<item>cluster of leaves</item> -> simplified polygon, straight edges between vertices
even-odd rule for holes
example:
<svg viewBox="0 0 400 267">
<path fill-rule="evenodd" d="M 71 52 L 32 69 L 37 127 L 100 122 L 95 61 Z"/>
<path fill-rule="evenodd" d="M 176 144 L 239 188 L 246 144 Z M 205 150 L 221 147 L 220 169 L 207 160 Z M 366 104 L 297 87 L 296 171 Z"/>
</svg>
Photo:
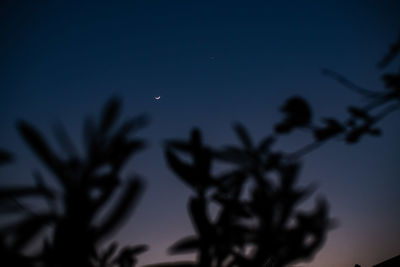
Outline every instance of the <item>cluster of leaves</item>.
<svg viewBox="0 0 400 267">
<path fill-rule="evenodd" d="M 312 187 L 296 188 L 296 183 L 300 164 L 286 158 L 283 153 L 271 151 L 271 147 L 276 140 L 273 136 L 267 136 L 256 146 L 244 127 L 238 123 L 234 129 L 242 143 L 242 147 L 228 146 L 218 150 L 203 144 L 200 131 L 196 129 L 192 130 L 190 141 L 172 140 L 167 142 L 166 151 L 167 161 L 174 172 L 188 185 L 194 190 L 195 194 L 189 201 L 189 212 L 196 231 L 196 236 L 187 237 L 174 244 L 169 251 L 174 253 L 198 251 L 198 261 L 175 266 L 264 266 L 269 262 L 273 262 L 274 266 L 283 266 L 296 260 L 310 257 L 321 245 L 332 222 L 328 215 L 328 205 L 323 199 L 319 199 L 314 210 L 310 212 L 299 211 L 295 209 L 312 191 Z M 219 174 L 212 174 L 212 165 L 219 162 L 228 163 L 233 167 Z M 218 213 L 214 220 L 210 214 L 210 207 L 215 204 L 218 208 Z M 185 162 L 177 153 L 186 153 L 192 158 L 192 162 Z M 274 184 L 273 176 L 278 178 Z"/>
<path fill-rule="evenodd" d="M 64 157 L 55 153 L 36 129 L 27 122 L 22 121 L 17 124 L 17 128 L 25 141 L 51 172 L 62 191 L 58 192 L 56 188 L 51 188 L 45 181 L 40 173 L 35 172 L 36 186 L 26 187 L 3 187 L 0 191 L 0 211 L 2 217 L 13 216 L 17 221 L 10 221 L 0 227 L 0 256 L 3 266 L 113 266 L 134 266 L 136 255 L 147 248 L 143 245 L 124 248 L 115 256 L 117 245 L 113 244 L 103 252 L 99 252 L 100 241 L 115 230 L 133 209 L 143 189 L 143 182 L 135 176 L 121 180 L 120 171 L 129 158 L 143 148 L 146 143 L 142 140 L 128 136 L 147 124 L 147 119 L 144 115 L 127 120 L 118 127 L 115 125 L 120 111 L 120 101 L 112 98 L 104 107 L 101 119 L 97 122 L 90 118 L 85 121 L 84 127 L 85 155 L 80 157 L 65 130 L 60 126 L 55 129 L 56 137 L 65 153 Z M 38 212 L 27 206 L 21 204 L 23 200 L 32 197 L 44 200 L 47 205 Z M 23 252 L 38 236 L 42 237 L 42 248 L 38 254 L 28 256 Z M 5 162 L 11 159 L 9 154 L 1 152 L 1 161 Z M 50 235 L 41 234 L 47 227 Z"/>
</svg>

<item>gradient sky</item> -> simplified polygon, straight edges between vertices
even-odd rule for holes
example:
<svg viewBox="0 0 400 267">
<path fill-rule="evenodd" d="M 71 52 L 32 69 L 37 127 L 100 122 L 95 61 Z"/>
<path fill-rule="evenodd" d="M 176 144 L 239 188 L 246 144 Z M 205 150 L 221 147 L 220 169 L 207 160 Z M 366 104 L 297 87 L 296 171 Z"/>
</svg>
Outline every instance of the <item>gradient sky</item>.
<svg viewBox="0 0 400 267">
<path fill-rule="evenodd" d="M 147 189 L 134 215 L 114 237 L 123 244 L 148 243 L 151 249 L 139 258 L 141 264 L 183 258 L 167 256 L 166 250 L 174 241 L 193 232 L 186 211 L 186 201 L 191 192 L 167 168 L 162 151 L 162 140 L 173 137 L 187 137 L 192 126 L 200 126 L 209 144 L 220 145 L 236 142 L 231 129 L 231 122 L 240 121 L 246 125 L 256 140 L 271 132 L 274 123 L 280 119 L 278 108 L 288 96 L 300 94 L 309 100 L 317 116 L 336 116 L 344 118 L 347 104 L 363 104 L 363 99 L 321 73 L 321 68 L 329 68 L 340 72 L 366 88 L 382 89 L 376 63 L 400 33 L 400 1 L 204 1 L 174 0 L 110 1 L 94 1 L 83 4 L 78 1 L 45 0 L 39 1 L 7 0 L 0 4 L 0 146 L 14 152 L 17 158 L 15 163 L 0 170 L 2 184 L 32 183 L 31 170 L 44 168 L 20 139 L 15 128 L 15 121 L 20 118 L 30 121 L 50 137 L 51 125 L 60 120 L 66 125 L 77 143 L 81 144 L 80 128 L 85 115 L 98 113 L 103 103 L 112 95 L 120 95 L 124 101 L 123 114 L 127 116 L 147 112 L 152 118 L 152 124 L 139 134 L 149 140 L 150 147 L 131 161 L 125 172 L 141 173 L 147 183 Z M 312 261 L 299 264 L 303 266 L 326 267 L 354 266 L 355 262 L 367 267 L 400 253 L 400 214 L 399 207 L 400 169 L 399 114 L 395 113 L 380 123 L 385 133 L 381 138 L 366 137 L 355 147 L 333 142 L 305 157 L 300 184 L 315 182 L 320 186 L 315 195 L 323 195 L 330 201 L 332 216 L 339 220 L 340 226 L 329 233 L 326 243 Z M 281 145 L 289 150 L 299 147 L 305 139 L 301 136 L 294 139 L 283 139 Z M 161 95 L 160 101 L 153 100 L 155 95 Z"/>
</svg>

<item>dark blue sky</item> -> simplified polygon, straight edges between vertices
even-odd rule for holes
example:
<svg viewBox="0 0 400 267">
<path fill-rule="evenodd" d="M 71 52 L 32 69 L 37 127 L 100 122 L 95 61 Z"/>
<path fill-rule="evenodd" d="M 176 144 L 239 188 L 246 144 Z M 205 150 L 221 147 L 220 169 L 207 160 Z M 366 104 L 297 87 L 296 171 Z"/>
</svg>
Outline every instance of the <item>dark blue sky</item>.
<svg viewBox="0 0 400 267">
<path fill-rule="evenodd" d="M 321 68 L 330 68 L 344 74 L 359 84 L 371 89 L 382 89 L 376 63 L 400 33 L 400 3 L 396 1 L 182 1 L 162 0 L 97 2 L 65 1 L 8 1 L 0 4 L 0 146 L 15 152 L 18 160 L 15 164 L 0 170 L 1 183 L 31 183 L 31 169 L 42 167 L 18 136 L 14 126 L 17 118 L 27 119 L 47 134 L 56 120 L 62 120 L 77 142 L 81 141 L 80 127 L 85 114 L 96 114 L 108 97 L 115 95 L 123 96 L 125 116 L 146 112 L 152 117 L 152 124 L 140 134 L 150 141 L 151 147 L 132 161 L 126 172 L 134 170 L 146 178 L 147 190 L 135 214 L 116 237 L 123 243 L 149 243 L 152 249 L 140 258 L 142 264 L 167 260 L 165 251 L 174 241 L 192 231 L 186 212 L 186 200 L 190 193 L 167 168 L 162 153 L 162 140 L 172 137 L 186 137 L 193 125 L 201 127 L 209 144 L 221 145 L 234 141 L 231 122 L 242 121 L 257 139 L 271 132 L 272 126 L 279 118 L 278 108 L 287 97 L 298 93 L 310 100 L 317 115 L 344 117 L 347 104 L 363 104 L 361 98 L 320 73 Z M 398 162 L 400 154 L 398 113 L 382 121 L 383 138 L 367 138 L 357 146 L 346 146 L 341 143 L 329 144 L 305 158 L 301 183 L 319 182 L 319 193 L 325 195 L 331 203 L 332 215 L 340 220 L 340 227 L 331 232 L 324 247 L 307 266 L 351 266 L 357 263 L 367 266 L 398 254 L 400 232 L 397 227 L 400 221 L 398 188 L 400 169 Z M 292 150 L 305 140 L 301 137 L 282 141 L 284 146 Z M 153 100 L 155 95 L 161 95 L 160 101 Z"/>
</svg>

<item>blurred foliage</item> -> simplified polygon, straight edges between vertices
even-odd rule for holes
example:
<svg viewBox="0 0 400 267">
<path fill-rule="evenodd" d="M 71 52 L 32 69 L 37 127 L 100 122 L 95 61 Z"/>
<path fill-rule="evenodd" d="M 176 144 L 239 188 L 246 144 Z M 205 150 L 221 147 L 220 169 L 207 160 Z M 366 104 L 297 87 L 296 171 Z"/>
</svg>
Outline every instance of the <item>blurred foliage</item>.
<svg viewBox="0 0 400 267">
<path fill-rule="evenodd" d="M 299 96 L 290 97 L 281 108 L 284 118 L 275 125 L 275 132 L 255 143 L 243 125 L 237 124 L 233 127 L 241 143 L 240 147 L 228 145 L 221 149 L 207 146 L 203 142 L 200 129 L 193 129 L 189 140 L 169 140 L 166 144 L 165 153 L 168 164 L 175 174 L 195 192 L 188 202 L 188 209 L 196 234 L 177 241 L 170 249 L 172 254 L 197 252 L 197 260 L 193 262 L 172 263 L 151 265 L 156 267 L 171 266 L 214 266 L 218 267 L 239 266 L 286 266 L 291 263 L 311 259 L 323 243 L 328 231 L 335 223 L 328 215 L 328 205 L 324 199 L 318 198 L 314 210 L 306 212 L 297 207 L 315 190 L 313 186 L 303 187 L 296 186 L 300 168 L 300 158 L 330 140 L 335 139 L 343 140 L 348 144 L 357 143 L 365 135 L 380 136 L 381 130 L 376 127 L 377 122 L 390 113 L 400 108 L 400 73 L 383 74 L 382 78 L 386 89 L 382 92 L 369 91 L 356 85 L 339 74 L 328 69 L 322 72 L 368 99 L 368 104 L 362 107 L 348 106 L 348 118 L 343 121 L 335 118 L 322 118 L 322 125 L 314 124 L 312 110 L 305 99 Z M 295 132 L 297 129 L 308 130 L 311 134 L 311 142 L 290 153 L 271 149 L 281 136 Z M 400 38 L 378 66 L 385 67 L 393 60 L 399 52 Z M 214 174 L 212 167 L 221 163 L 230 165 L 229 170 Z M 218 206 L 216 217 L 212 209 Z"/>
<path fill-rule="evenodd" d="M 17 123 L 17 129 L 27 144 L 50 171 L 62 190 L 60 192 L 46 184 L 45 180 L 39 172 L 33 173 L 37 186 L 27 187 L 1 188 L 0 201 L 2 216 L 13 216 L 18 218 L 17 222 L 13 221 L 1 226 L 0 233 L 1 258 L 6 264 L 1 266 L 111 266 L 115 264 L 119 266 L 133 266 L 137 254 L 143 252 L 147 246 L 129 247 L 123 248 L 118 255 L 113 256 L 117 246 L 113 244 L 105 252 L 97 252 L 100 241 L 117 229 L 123 221 L 133 210 L 143 189 L 143 182 L 135 176 L 125 179 L 120 178 L 121 169 L 132 155 L 144 148 L 145 144 L 144 140 L 129 137 L 129 135 L 147 124 L 147 118 L 143 115 L 123 122 L 117 127 L 116 123 L 120 110 L 120 99 L 113 98 L 105 106 L 98 122 L 90 118 L 85 121 L 83 134 L 85 146 L 85 156 L 80 156 L 63 127 L 59 126 L 55 128 L 55 135 L 65 154 L 61 155 L 56 154 L 36 128 L 23 120 Z M 38 212 L 27 206 L 18 205 L 11 209 L 4 209 L 4 205 L 10 206 L 9 202 L 19 203 L 29 197 L 35 197 L 45 201 L 47 207 Z M 26 256 L 24 251 L 38 236 L 42 237 L 42 247 L 38 255 Z M 1 152 L 2 163 L 11 158 L 6 152 Z M 46 228 L 51 228 L 50 235 L 40 235 Z"/>
<path fill-rule="evenodd" d="M 196 194 L 189 199 L 188 209 L 196 232 L 195 236 L 186 237 L 175 243 L 170 249 L 170 253 L 198 252 L 198 260 L 191 266 L 264 266 L 269 262 L 275 266 L 283 266 L 296 260 L 310 257 L 321 245 L 333 223 L 328 214 L 328 204 L 322 199 L 318 199 L 315 209 L 311 212 L 297 211 L 296 207 L 313 192 L 313 187 L 296 187 L 300 164 L 285 157 L 284 153 L 271 151 L 276 139 L 272 136 L 268 136 L 255 145 L 244 126 L 237 124 L 234 129 L 243 146 L 227 146 L 221 149 L 214 149 L 203 144 L 200 131 L 194 128 L 188 141 L 172 140 L 166 143 L 166 158 L 171 168 Z M 220 162 L 227 163 L 233 167 L 219 174 L 212 174 L 211 166 Z M 218 208 L 218 213 L 214 220 L 210 214 L 210 207 L 215 204 Z M 192 159 L 191 163 L 186 162 L 178 156 L 183 153 L 188 154 Z M 275 183 L 272 177 L 278 177 Z"/>
<path fill-rule="evenodd" d="M 323 70 L 325 74 L 366 98 L 369 102 L 362 107 L 348 106 L 348 117 L 344 120 L 333 118 L 322 118 L 322 124 L 314 123 L 312 109 L 305 99 L 299 96 L 290 97 L 281 108 L 283 119 L 275 125 L 274 132 L 255 143 L 243 124 L 234 124 L 234 130 L 240 142 L 240 146 L 230 145 L 220 148 L 211 147 L 205 144 L 200 129 L 193 129 L 188 140 L 170 140 L 166 142 L 165 155 L 170 168 L 193 192 L 188 202 L 188 211 L 195 229 L 195 235 L 183 238 L 171 246 L 169 251 L 174 254 L 193 252 L 197 253 L 197 261 L 154 264 L 153 267 L 180 266 L 220 267 L 241 266 L 286 266 L 291 263 L 312 258 L 322 245 L 328 232 L 336 223 L 329 216 L 328 203 L 322 198 L 317 198 L 315 208 L 310 211 L 300 210 L 299 205 L 311 195 L 315 186 L 297 186 L 302 157 L 332 139 L 342 140 L 349 144 L 358 143 L 365 135 L 380 136 L 381 130 L 375 125 L 384 117 L 400 108 L 400 72 L 382 74 L 385 91 L 370 91 L 356 85 L 341 75 L 331 70 Z M 112 98 L 106 104 L 98 121 L 87 117 L 83 125 L 84 155 L 80 155 L 62 125 L 54 128 L 55 136 L 64 154 L 60 155 L 54 152 L 40 132 L 28 122 L 23 121 L 17 122 L 17 128 L 22 137 L 36 155 L 50 171 L 61 192 L 48 184 L 39 171 L 34 173 L 35 186 L 0 187 L 0 216 L 5 219 L 0 225 L 0 259 L 3 266 L 67 267 L 71 266 L 94 267 L 131 267 L 137 264 L 137 255 L 147 250 L 147 245 L 126 246 L 119 249 L 117 243 L 111 243 L 105 249 L 101 242 L 113 233 L 134 209 L 144 186 L 142 180 L 134 175 L 125 180 L 121 178 L 121 171 L 130 157 L 146 147 L 144 140 L 129 137 L 147 124 L 147 117 L 141 116 L 127 120 L 116 126 L 121 104 L 118 98 Z M 283 135 L 294 133 L 299 129 L 309 131 L 312 141 L 291 153 L 274 150 L 274 146 Z M 399 52 L 400 38 L 377 66 L 384 69 L 395 59 Z M 0 150 L 0 165 L 12 162 L 14 157 L 8 151 Z M 45 205 L 39 206 L 25 204 L 28 199 L 41 200 Z M 218 165 L 228 167 L 215 174 L 214 167 Z M 37 252 L 26 253 L 36 243 Z"/>
</svg>

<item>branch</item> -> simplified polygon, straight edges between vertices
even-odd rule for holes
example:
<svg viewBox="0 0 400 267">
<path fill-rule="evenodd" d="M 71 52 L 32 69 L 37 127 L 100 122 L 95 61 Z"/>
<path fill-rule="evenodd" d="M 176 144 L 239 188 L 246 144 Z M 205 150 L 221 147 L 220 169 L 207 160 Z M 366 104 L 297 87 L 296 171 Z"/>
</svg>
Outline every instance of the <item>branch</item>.
<svg viewBox="0 0 400 267">
<path fill-rule="evenodd" d="M 382 97 L 382 93 L 381 93 L 374 91 L 368 90 L 357 85 L 352 82 L 346 78 L 342 75 L 334 71 L 327 69 L 323 69 L 322 72 L 323 74 L 332 78 L 343 85 L 349 89 L 367 97 L 372 98 Z"/>
</svg>

